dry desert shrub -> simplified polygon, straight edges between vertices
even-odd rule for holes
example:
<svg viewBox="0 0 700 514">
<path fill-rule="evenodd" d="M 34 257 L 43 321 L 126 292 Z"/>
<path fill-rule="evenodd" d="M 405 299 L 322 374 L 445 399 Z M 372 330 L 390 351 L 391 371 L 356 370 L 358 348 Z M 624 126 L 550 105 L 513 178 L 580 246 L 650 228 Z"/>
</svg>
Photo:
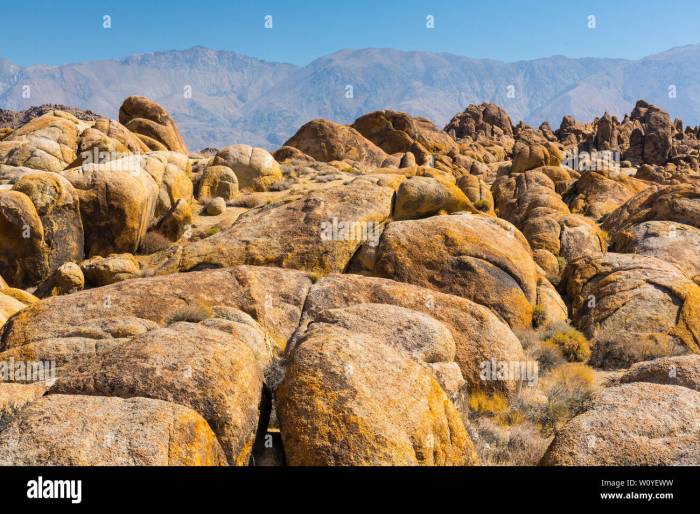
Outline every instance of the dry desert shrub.
<svg viewBox="0 0 700 514">
<path fill-rule="evenodd" d="M 591 356 L 591 343 L 582 333 L 567 323 L 560 322 L 541 327 L 537 330 L 522 330 L 516 333 L 521 342 L 523 348 L 530 357 L 538 360 L 543 371 L 550 369 L 560 364 L 564 361 L 575 362 L 586 362 Z"/>
<path fill-rule="evenodd" d="M 581 332 L 570 326 L 565 325 L 557 328 L 556 325 L 552 331 L 552 335 L 546 338 L 544 342 L 546 344 L 554 345 L 561 353 L 566 360 L 570 362 L 585 362 L 591 357 L 591 349 L 590 342 Z"/>
<path fill-rule="evenodd" d="M 540 305 L 534 305 L 532 313 L 532 327 L 537 328 L 542 327 L 546 321 L 546 313 L 544 308 Z"/>
<path fill-rule="evenodd" d="M 543 434 L 541 429 L 536 422 L 528 419 L 521 402 L 514 402 L 510 404 L 504 396 L 497 393 L 489 394 L 479 391 L 470 393 L 468 403 L 470 414 L 469 428 L 483 465 L 508 465 L 521 466 L 536 465 L 548 447 L 551 438 Z"/>
<path fill-rule="evenodd" d="M 633 363 L 664 357 L 682 355 L 688 353 L 687 347 L 674 339 L 653 336 L 641 337 L 634 335 L 627 335 L 619 334 L 614 337 L 608 338 L 599 338 L 593 348 L 590 364 L 599 368 L 611 369 L 629 368 Z"/>
<path fill-rule="evenodd" d="M 168 248 L 172 243 L 166 236 L 156 231 L 148 231 L 144 237 L 139 248 L 138 253 L 142 255 L 149 255 Z"/>
<path fill-rule="evenodd" d="M 493 418 L 483 417 L 471 423 L 470 431 L 480 458 L 483 465 L 533 466 L 538 464 L 545 452 L 551 441 L 551 437 L 544 436 L 536 425 L 528 421 L 512 426 L 506 426 L 497 422 Z"/>
<path fill-rule="evenodd" d="M 580 362 L 567 362 L 567 358 L 580 358 L 584 355 L 587 341 L 578 331 L 565 324 L 557 324 L 538 331 L 534 330 L 520 331 L 518 336 L 529 358 L 536 359 L 539 365 L 539 376 L 536 385 L 529 387 L 524 384 L 512 400 L 498 394 L 489 395 L 478 390 L 469 395 L 469 420 L 480 457 L 485 464 L 500 465 L 535 465 L 539 462 L 556 431 L 571 418 L 583 411 L 596 387 L 592 368 Z"/>
<path fill-rule="evenodd" d="M 576 415 L 584 411 L 595 389 L 593 371 L 589 366 L 581 363 L 568 363 L 554 369 L 541 380 L 541 388 L 547 399 L 547 403 L 534 411 L 545 433 L 554 433 L 567 421 Z"/>
<path fill-rule="evenodd" d="M 527 354 L 533 348 L 538 345 L 541 339 L 539 334 L 536 330 L 528 329 L 523 330 L 514 330 L 514 334 L 517 336 L 520 341 L 521 345 Z"/>
<path fill-rule="evenodd" d="M 565 359 L 559 347 L 554 343 L 548 340 L 540 341 L 532 350 L 530 354 L 532 358 L 538 361 L 539 369 L 543 372 L 549 371 L 565 363 Z"/>
<path fill-rule="evenodd" d="M 565 362 L 564 356 L 558 347 L 554 344 L 547 341 L 546 332 L 533 330 L 522 330 L 515 332 L 528 358 L 538 361 L 539 373 L 544 373 Z"/>
</svg>

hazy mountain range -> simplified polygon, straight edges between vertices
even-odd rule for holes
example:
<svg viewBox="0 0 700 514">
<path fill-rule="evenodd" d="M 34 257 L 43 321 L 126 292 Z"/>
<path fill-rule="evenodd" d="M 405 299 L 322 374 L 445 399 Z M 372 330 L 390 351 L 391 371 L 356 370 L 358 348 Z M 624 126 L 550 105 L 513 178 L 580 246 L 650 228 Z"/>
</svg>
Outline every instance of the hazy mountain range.
<svg viewBox="0 0 700 514">
<path fill-rule="evenodd" d="M 346 123 L 369 111 L 390 108 L 428 117 L 441 127 L 469 103 L 494 102 L 506 108 L 515 122 L 522 119 L 535 126 L 546 119 L 556 129 L 565 113 L 587 122 L 606 111 L 619 116 L 629 111 L 639 97 L 656 104 L 690 124 L 700 123 L 700 45 L 688 45 L 638 60 L 552 57 L 510 63 L 492 60 L 476 59 L 444 53 L 410 52 L 387 49 L 340 50 L 301 67 L 284 63 L 268 62 L 233 52 L 196 47 L 187 50 L 140 54 L 120 60 L 107 60 L 57 66 L 36 65 L 23 68 L 0 58 L 0 108 L 19 110 L 44 103 L 58 103 L 85 108 L 115 119 L 123 98 L 136 94 L 148 96 L 165 106 L 174 116 L 193 151 L 208 146 L 218 147 L 241 142 L 273 148 L 279 146 L 305 122 L 320 117 Z M 27 84 L 30 88 L 31 98 L 22 98 Z"/>
</svg>

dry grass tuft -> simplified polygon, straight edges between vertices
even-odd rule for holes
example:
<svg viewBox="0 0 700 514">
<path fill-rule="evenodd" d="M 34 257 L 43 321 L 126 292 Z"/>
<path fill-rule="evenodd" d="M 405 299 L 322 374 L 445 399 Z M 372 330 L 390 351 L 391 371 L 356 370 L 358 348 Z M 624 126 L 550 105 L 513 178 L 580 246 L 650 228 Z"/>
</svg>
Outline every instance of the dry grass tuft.
<svg viewBox="0 0 700 514">
<path fill-rule="evenodd" d="M 178 309 L 169 316 L 166 323 L 168 325 L 178 322 L 187 322 L 198 323 L 203 321 L 212 317 L 213 313 L 212 309 L 208 306 L 199 303 L 195 303 L 190 305 L 185 306 Z"/>
<path fill-rule="evenodd" d="M 468 406 L 470 411 L 480 414 L 488 414 L 493 415 L 505 413 L 509 407 L 507 399 L 503 395 L 496 393 L 490 395 L 480 391 L 475 391 L 469 395 L 468 402 Z"/>
</svg>

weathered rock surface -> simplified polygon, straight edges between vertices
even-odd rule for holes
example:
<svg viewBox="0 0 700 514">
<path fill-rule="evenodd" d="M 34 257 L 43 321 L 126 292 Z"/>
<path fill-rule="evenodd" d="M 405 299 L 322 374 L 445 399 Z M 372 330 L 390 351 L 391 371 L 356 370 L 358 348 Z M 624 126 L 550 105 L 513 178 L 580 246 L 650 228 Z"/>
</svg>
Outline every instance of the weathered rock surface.
<svg viewBox="0 0 700 514">
<path fill-rule="evenodd" d="M 395 206 L 393 216 L 395 220 L 416 219 L 441 213 L 449 213 L 461 211 L 477 212 L 469 199 L 456 184 L 445 179 L 438 179 L 431 177 L 415 176 L 403 181 L 397 190 Z"/>
<path fill-rule="evenodd" d="M 53 395 L 40 398 L 28 404 L 12 417 L 0 432 L 0 465 L 77 465 L 90 466 L 111 465 L 121 466 L 140 465 L 182 466 L 201 465 L 226 465 L 226 459 L 216 437 L 205 420 L 193 410 L 179 405 L 158 400 L 139 398 L 122 399 L 94 396 Z"/>
<path fill-rule="evenodd" d="M 382 304 L 360 304 L 345 308 L 322 311 L 314 320 L 315 325 L 323 323 L 341 327 L 350 331 L 371 334 L 389 345 L 406 351 L 417 360 L 428 362 L 450 361 L 454 359 L 455 347 L 451 332 L 445 325 L 424 314 L 397 306 Z"/>
<path fill-rule="evenodd" d="M 176 320 L 202 320 L 215 317 L 218 308 L 232 307 L 249 314 L 269 334 L 276 352 L 281 353 L 298 325 L 305 298 L 311 283 L 308 277 L 300 272 L 275 268 L 241 266 L 229 269 L 206 271 L 137 279 L 48 299 L 30 306 L 26 315 L 15 316 L 4 331 L 0 340 L 0 350 L 15 348 L 33 343 L 35 352 L 39 350 L 36 345 L 61 342 L 61 347 L 72 347 L 78 352 L 110 340 L 132 337 Z"/>
<path fill-rule="evenodd" d="M 624 230 L 636 224 L 649 221 L 669 221 L 689 225 L 700 229 L 700 186 L 695 186 L 691 184 L 682 184 L 673 186 L 653 186 L 646 189 L 637 194 L 609 216 L 602 227 L 610 232 Z"/>
<path fill-rule="evenodd" d="M 700 355 L 692 355 L 659 358 L 652 361 L 641 362 L 635 364 L 620 377 L 620 383 L 641 382 L 647 382 L 659 384 L 677 385 L 700 391 Z"/>
<path fill-rule="evenodd" d="M 157 224 L 169 213 L 173 211 L 179 201 L 185 201 L 188 205 L 192 203 L 193 193 L 193 185 L 191 177 L 191 166 L 186 155 L 175 152 L 159 151 L 161 152 L 153 152 L 123 160 L 112 162 L 113 166 L 117 166 L 124 161 L 136 164 L 149 174 L 158 187 L 158 195 L 153 219 L 151 225 Z"/>
<path fill-rule="evenodd" d="M 326 120 L 313 120 L 300 128 L 294 136 L 285 142 L 284 146 L 294 147 L 317 160 L 325 162 L 348 160 L 357 161 L 369 165 L 380 166 L 388 156 L 383 150 L 367 139 L 354 128 L 342 125 Z"/>
<path fill-rule="evenodd" d="M 497 198 L 499 206 L 499 215 L 515 225 L 527 239 L 533 251 L 535 261 L 551 276 L 557 276 L 563 269 L 557 257 L 563 258 L 565 263 L 574 260 L 584 255 L 594 255 L 606 252 L 606 244 L 602 233 L 594 222 L 582 216 L 570 213 L 569 209 L 557 192 L 557 183 L 549 175 L 559 178 L 552 167 L 540 167 L 514 176 L 512 186 L 502 181 L 497 191 Z"/>
<path fill-rule="evenodd" d="M 77 262 L 83 259 L 84 251 L 84 236 L 78 194 L 70 182 L 58 174 L 37 172 L 22 176 L 14 185 L 12 189 L 26 195 L 32 202 L 36 210 L 42 225 L 48 263 L 48 271 L 52 272 L 65 263 L 72 261 Z"/>
<path fill-rule="evenodd" d="M 80 133 L 88 125 L 70 114 L 60 111 L 52 111 L 29 122 L 11 133 L 0 142 L 0 162 L 12 166 L 22 166 L 38 170 L 57 172 L 66 168 L 78 158 L 78 140 Z"/>
<path fill-rule="evenodd" d="M 128 253 L 122 254 L 111 254 L 106 257 L 96 256 L 79 263 L 84 276 L 86 284 L 90 287 L 99 287 L 134 278 L 138 278 L 141 274 L 140 265 L 134 256 Z"/>
<path fill-rule="evenodd" d="M 352 124 L 353 128 L 388 154 L 415 152 L 418 146 L 430 153 L 447 153 L 458 150 L 457 143 L 446 133 L 437 129 L 430 120 L 420 117 L 413 117 L 405 113 L 387 110 L 367 114 L 359 118 Z M 425 164 L 423 161 L 417 164 Z"/>
<path fill-rule="evenodd" d="M 226 201 L 231 200 L 238 194 L 239 188 L 238 178 L 232 169 L 227 166 L 215 165 L 206 168 L 198 184 L 197 198 L 201 201 L 211 198 L 221 197 Z"/>
<path fill-rule="evenodd" d="M 512 122 L 506 111 L 494 104 L 490 103 L 483 103 L 479 105 L 469 105 L 464 112 L 457 114 L 446 126 L 444 130 L 458 139 L 469 137 L 475 140 L 481 135 L 488 137 L 513 136 L 513 127 Z"/>
<path fill-rule="evenodd" d="M 563 160 L 563 156 L 560 150 L 554 143 L 548 142 L 543 144 L 537 143 L 528 144 L 521 142 L 515 144 L 513 151 L 513 161 L 511 171 L 513 174 L 520 173 L 543 166 L 558 166 Z"/>
<path fill-rule="evenodd" d="M 611 241 L 611 246 L 614 251 L 621 253 L 631 253 L 652 256 L 673 264 L 689 278 L 700 284 L 700 229 L 689 225 L 668 221 L 645 221 L 615 232 Z"/>
<path fill-rule="evenodd" d="M 0 288 L 0 292 L 4 295 L 15 299 L 26 305 L 30 305 L 36 303 L 40 301 L 36 296 L 29 292 L 24 290 L 15 288 L 7 287 Z M 0 286 L 2 285 L 0 282 Z"/>
<path fill-rule="evenodd" d="M 105 255 L 116 252 L 136 252 L 154 216 L 159 192 L 158 186 L 152 178 L 140 165 L 140 159 L 129 159 L 129 161 L 114 161 L 103 164 L 89 164 L 63 172 L 63 176 L 71 182 L 79 197 L 81 213 L 84 225 L 86 256 Z"/>
<path fill-rule="evenodd" d="M 475 209 L 482 212 L 495 215 L 494 208 L 494 199 L 490 188 L 483 178 L 477 175 L 463 175 L 457 179 L 456 184 L 473 204 Z"/>
<path fill-rule="evenodd" d="M 597 220 L 612 212 L 636 194 L 646 188 L 649 185 L 632 177 L 607 171 L 590 171 L 582 174 L 581 178 L 574 184 L 571 190 L 566 196 L 567 200 L 572 212 L 582 214 Z"/>
<path fill-rule="evenodd" d="M 13 315 L 26 307 L 27 305 L 15 298 L 0 292 L 0 327 Z"/>
<path fill-rule="evenodd" d="M 528 243 L 517 229 L 505 221 L 483 215 L 457 214 L 412 221 L 391 222 L 384 231 L 378 249 L 374 272 L 379 276 L 423 286 L 470 299 L 490 308 L 505 320 L 513 327 L 525 327 L 531 324 L 532 308 L 536 301 L 537 271 Z"/>
<path fill-rule="evenodd" d="M 0 190 L 0 246 L 2 250 L 0 254 L 0 272 L 10 285 L 17 287 L 25 287 L 40 281 L 49 275 L 48 249 L 44 239 L 44 230 L 38 213 L 34 205 L 26 195 L 17 191 Z"/>
<path fill-rule="evenodd" d="M 145 145 L 153 151 L 168 150 L 187 154 L 187 147 L 175 123 L 165 109 L 155 102 L 143 96 L 131 96 L 124 101 L 119 110 L 119 122 L 140 138 Z"/>
<path fill-rule="evenodd" d="M 185 245 L 182 249 L 179 265 L 180 270 L 189 270 L 199 266 L 228 266 L 242 264 L 261 266 L 273 266 L 303 270 L 321 274 L 343 271 L 362 242 L 374 240 L 378 235 L 378 227 L 390 217 L 393 190 L 387 187 L 379 186 L 357 179 L 357 183 L 310 192 L 300 199 L 271 205 L 249 211 L 239 217 L 231 228 L 206 239 Z"/>
<path fill-rule="evenodd" d="M 700 392 L 679 386 L 644 383 L 634 383 L 605 389 L 595 397 L 589 410 L 575 417 L 559 431 L 541 462 L 546 465 L 595 465 L 632 466 L 697 465 L 700 461 L 700 426 L 697 422 L 700 417 Z"/>
<path fill-rule="evenodd" d="M 577 327 L 594 340 L 593 355 L 590 362 L 603 367 L 626 367 L 635 362 L 661 356 L 689 352 L 700 353 L 700 287 L 685 276 L 674 266 L 653 257 L 630 254 L 609 253 L 604 256 L 581 258 L 568 266 L 564 276 L 569 298 L 572 303 L 572 318 Z"/>
<path fill-rule="evenodd" d="M 90 163 L 64 171 L 62 175 L 74 186 L 80 199 L 80 209 L 84 225 L 86 252 L 88 256 L 101 255 L 117 252 L 135 252 L 141 243 L 148 229 L 154 227 L 173 240 L 181 236 L 185 228 L 191 221 L 191 205 L 193 197 L 193 184 L 189 176 L 190 166 L 186 155 L 164 151 L 138 155 L 132 155 L 99 164 Z"/>
<path fill-rule="evenodd" d="M 60 104 L 44 104 L 37 106 L 32 106 L 22 111 L 16 111 L 5 109 L 0 109 L 0 126 L 13 130 L 22 126 L 34 119 L 56 110 L 65 112 L 81 120 L 88 121 L 93 121 L 99 119 L 99 115 L 89 110 L 84 110 Z"/>
<path fill-rule="evenodd" d="M 78 149 L 78 158 L 77 162 L 84 163 L 88 160 L 94 162 L 101 162 L 106 159 L 112 160 L 121 155 L 126 155 L 134 153 L 145 153 L 149 151 L 149 147 L 134 133 L 117 121 L 99 117 L 92 125 L 81 133 Z"/>
<path fill-rule="evenodd" d="M 263 149 L 240 144 L 227 147 L 217 153 L 213 161 L 213 166 L 225 166 L 233 170 L 237 178 L 239 188 L 242 190 L 265 191 L 273 184 L 282 180 L 282 173 L 279 165 L 270 153 Z"/>
<path fill-rule="evenodd" d="M 458 413 L 431 372 L 418 364 L 404 353 L 385 344 L 376 338 L 335 327 L 326 326 L 310 329 L 292 352 L 285 377 L 276 393 L 282 438 L 288 463 L 292 465 L 464 465 L 477 463 L 475 449 Z"/>
<path fill-rule="evenodd" d="M 48 390 L 48 394 L 76 394 L 96 396 L 140 397 L 158 399 L 189 407 L 200 414 L 209 424 L 218 437 L 231 465 L 247 465 L 257 427 L 259 406 L 262 388 L 262 371 L 253 352 L 245 342 L 231 335 L 193 323 L 180 322 L 134 338 L 92 358 L 84 358 L 63 369 L 56 383 Z"/>
<path fill-rule="evenodd" d="M 331 274 L 312 285 L 305 303 L 300 332 L 309 324 L 325 317 L 329 311 L 352 309 L 372 311 L 366 304 L 383 304 L 400 307 L 428 316 L 448 327 L 454 340 L 455 348 L 454 359 L 458 364 L 470 390 L 496 391 L 509 394 L 518 387 L 514 381 L 492 381 L 481 379 L 481 363 L 488 361 L 524 361 L 525 357 L 520 342 L 507 325 L 488 309 L 464 298 L 413 285 L 380 278 L 343 274 Z M 381 323 L 377 317 L 382 310 L 378 310 L 371 318 L 361 323 L 362 327 L 374 327 L 369 333 L 383 341 L 390 339 L 385 330 L 375 325 Z M 416 343 L 401 336 L 403 348 Z M 441 352 L 445 358 L 450 354 Z"/>
<path fill-rule="evenodd" d="M 634 128 L 629 137 L 629 147 L 624 154 L 624 158 L 636 163 L 643 162 L 651 164 L 665 164 L 671 151 L 674 129 L 672 121 L 669 115 L 657 107 L 640 100 L 636 104 L 629 118 L 635 123 Z"/>
<path fill-rule="evenodd" d="M 49 278 L 40 284 L 37 289 L 36 295 L 41 298 L 72 293 L 83 289 L 85 284 L 85 279 L 80 266 L 72 262 L 67 262 L 55 270 Z"/>
<path fill-rule="evenodd" d="M 25 405 L 38 398 L 44 394 L 46 388 L 45 384 L 37 383 L 30 384 L 6 382 L 0 382 L 0 427 Z"/>
</svg>

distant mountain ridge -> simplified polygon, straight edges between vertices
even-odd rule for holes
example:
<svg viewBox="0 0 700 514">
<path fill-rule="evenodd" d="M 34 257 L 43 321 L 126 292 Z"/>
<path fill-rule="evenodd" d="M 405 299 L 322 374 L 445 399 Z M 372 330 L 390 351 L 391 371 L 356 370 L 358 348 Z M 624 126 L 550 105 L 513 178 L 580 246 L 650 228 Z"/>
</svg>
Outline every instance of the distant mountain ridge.
<svg viewBox="0 0 700 514">
<path fill-rule="evenodd" d="M 135 55 L 119 60 L 107 60 L 56 66 L 36 65 L 23 68 L 0 58 L 0 108 L 19 110 L 45 103 L 61 103 L 116 118 L 120 104 L 128 95 L 146 95 L 170 110 L 192 150 L 210 146 L 219 147 L 239 142 L 273 148 L 281 144 L 306 122 L 319 116 L 347 124 L 364 113 L 379 109 L 393 109 L 427 117 L 441 127 L 470 103 L 493 102 L 505 107 L 515 122 L 522 119 L 535 126 L 546 120 L 556 129 L 564 115 L 570 114 L 585 122 L 606 111 L 619 117 L 630 111 L 637 99 L 643 98 L 690 124 L 700 124 L 700 45 L 686 45 L 638 60 L 553 57 L 509 63 L 485 59 L 476 59 L 444 53 L 411 52 L 388 49 L 342 50 L 317 59 L 303 67 L 284 63 L 268 62 L 234 52 L 212 50 L 204 47 Z M 29 85 L 31 98 L 22 97 Z"/>
</svg>

